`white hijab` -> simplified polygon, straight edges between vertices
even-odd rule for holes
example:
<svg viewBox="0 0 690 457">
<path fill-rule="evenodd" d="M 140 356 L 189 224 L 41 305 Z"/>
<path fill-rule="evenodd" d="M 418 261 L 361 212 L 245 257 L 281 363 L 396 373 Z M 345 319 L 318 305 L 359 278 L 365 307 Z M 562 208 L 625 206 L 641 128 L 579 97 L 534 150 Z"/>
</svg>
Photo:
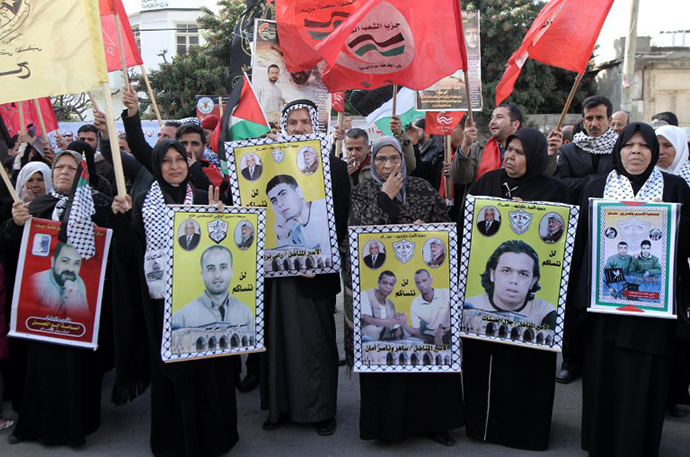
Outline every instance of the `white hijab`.
<svg viewBox="0 0 690 457">
<path fill-rule="evenodd" d="M 669 125 L 665 125 L 655 129 L 655 134 L 658 136 L 662 136 L 668 140 L 672 144 L 675 149 L 676 155 L 671 165 L 666 169 L 659 167 L 661 170 L 670 174 L 679 175 L 682 168 L 689 160 L 688 154 L 689 154 L 687 139 L 684 131 L 678 127 Z"/>
<path fill-rule="evenodd" d="M 26 164 L 20 171 L 18 175 L 15 190 L 20 200 L 24 199 L 23 191 L 26 183 L 34 174 L 38 172 L 42 174 L 43 176 L 46 194 L 50 192 L 53 188 L 50 167 L 42 162 L 37 162 L 33 161 Z"/>
</svg>

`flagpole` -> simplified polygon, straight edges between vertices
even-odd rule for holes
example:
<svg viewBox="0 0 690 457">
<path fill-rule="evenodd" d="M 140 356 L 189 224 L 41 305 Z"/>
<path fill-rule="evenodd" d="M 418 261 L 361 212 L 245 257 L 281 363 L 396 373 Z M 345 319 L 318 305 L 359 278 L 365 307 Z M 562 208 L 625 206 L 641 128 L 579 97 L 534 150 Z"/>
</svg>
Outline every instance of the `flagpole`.
<svg viewBox="0 0 690 457">
<path fill-rule="evenodd" d="M 23 105 L 23 101 L 20 101 L 18 106 L 19 110 L 19 115 L 20 125 L 19 132 L 20 136 L 22 136 L 26 134 L 26 130 L 24 114 Z"/>
<path fill-rule="evenodd" d="M 454 189 L 452 180 L 444 174 L 445 187 L 446 197 L 447 200 L 452 200 L 454 196 Z M 451 139 L 451 135 L 445 135 L 446 140 L 445 157 L 445 161 L 444 159 L 445 164 L 450 164 L 452 159 L 451 154 L 452 148 Z"/>
<path fill-rule="evenodd" d="M 120 56 L 121 64 L 122 65 L 123 77 L 126 89 L 129 90 L 130 83 L 127 72 L 126 60 L 123 46 L 123 42 L 121 30 L 121 26 L 117 6 L 114 1 L 113 4 L 114 18 L 117 37 Z"/>
<path fill-rule="evenodd" d="M 148 94 L 152 102 L 152 106 L 160 127 L 164 126 L 163 124 L 159 109 L 148 78 L 145 68 L 141 63 L 140 68 L 147 88 Z"/>
<path fill-rule="evenodd" d="M 472 111 L 470 93 L 469 78 L 467 69 L 466 69 L 464 70 L 463 70 L 466 95 L 467 102 L 468 108 L 468 113 L 469 125 L 473 125 L 473 115 Z"/>
<path fill-rule="evenodd" d="M 565 105 L 555 129 L 556 130 L 560 130 L 563 123 L 566 115 L 569 109 L 575 94 L 579 86 L 581 80 L 585 73 L 580 73 L 576 78 L 570 93 L 568 97 Z"/>
<path fill-rule="evenodd" d="M 40 127 L 42 131 L 42 135 L 43 141 L 45 146 L 49 146 L 50 144 L 45 127 L 44 121 L 39 103 L 38 99 L 33 99 L 34 104 L 38 117 Z"/>
<path fill-rule="evenodd" d="M 0 174 L 2 175 L 2 179 L 4 182 L 7 188 L 15 203 L 20 202 L 18 195 L 17 195 L 9 177 L 4 167 L 5 166 L 0 166 Z"/>
<path fill-rule="evenodd" d="M 219 110 L 220 118 L 222 119 L 224 112 L 224 104 L 222 96 L 218 96 L 219 106 Z"/>
<path fill-rule="evenodd" d="M 342 148 L 342 140 L 337 138 L 336 143 L 336 151 L 335 153 L 336 157 L 341 158 Z M 338 111 L 337 120 L 337 124 L 340 130 L 342 130 L 343 116 L 342 112 Z"/>
<path fill-rule="evenodd" d="M 91 91 L 87 91 L 87 94 L 94 110 L 99 111 L 100 111 L 96 100 L 94 96 Z"/>
<path fill-rule="evenodd" d="M 101 84 L 105 102 L 106 118 L 108 129 L 109 141 L 111 146 L 113 163 L 115 174 L 118 196 L 124 197 L 127 195 L 123 168 L 121 158 L 119 151 L 119 141 L 117 136 L 117 132 L 114 120 L 114 114 L 111 94 L 108 81 Z"/>
<path fill-rule="evenodd" d="M 398 92 L 398 86 L 397 84 L 393 86 L 392 106 L 392 115 L 396 115 L 397 94 Z"/>
</svg>

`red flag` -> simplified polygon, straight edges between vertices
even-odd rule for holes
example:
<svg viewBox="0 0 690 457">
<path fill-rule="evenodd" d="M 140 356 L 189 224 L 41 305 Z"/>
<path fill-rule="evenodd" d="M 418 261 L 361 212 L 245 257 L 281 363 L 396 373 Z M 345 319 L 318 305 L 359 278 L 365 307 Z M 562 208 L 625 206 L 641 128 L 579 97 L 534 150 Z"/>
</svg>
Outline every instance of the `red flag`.
<svg viewBox="0 0 690 457">
<path fill-rule="evenodd" d="M 343 112 L 344 110 L 345 98 L 345 94 L 346 93 L 342 92 L 331 93 L 332 99 L 332 109 L 335 111 L 339 112 Z"/>
<path fill-rule="evenodd" d="M 36 127 L 36 137 L 42 135 L 39 118 L 32 100 L 20 102 L 11 102 L 0 106 L 0 113 L 5 123 L 10 135 L 18 134 L 20 130 L 19 103 L 23 103 L 23 110 L 25 125 L 34 124 Z M 58 124 L 50 97 L 47 97 L 38 99 L 45 126 L 48 133 L 58 128 Z"/>
<path fill-rule="evenodd" d="M 118 42 L 115 15 L 118 15 L 124 50 L 125 62 L 128 68 L 143 64 L 143 61 L 139 51 L 126 13 L 123 5 L 122 0 L 99 0 L 99 6 L 101 18 L 101 25 L 108 70 L 110 72 L 122 69 L 122 64 L 120 58 L 120 53 Z"/>
<path fill-rule="evenodd" d="M 352 89 L 372 89 L 391 84 L 397 84 L 415 90 L 422 90 L 459 69 L 467 69 L 467 58 L 461 19 L 460 4 L 459 0 L 430 0 L 423 2 L 416 0 L 363 0 L 356 12 L 349 15 L 346 20 L 313 47 L 326 62 L 328 67 L 323 76 L 323 80 L 331 93 Z M 294 51 L 283 46 L 287 54 Z M 281 33 L 281 43 L 285 38 Z"/>
<path fill-rule="evenodd" d="M 506 70 L 496 89 L 496 107 L 511 94 L 516 80 L 525 62 L 528 57 L 549 65 L 580 73 L 584 72 L 604 22 L 614 0 L 552 0 L 542 9 L 524 38 L 521 46 L 509 59 Z"/>
<path fill-rule="evenodd" d="M 429 134 L 444 135 L 450 135 L 466 113 L 461 111 L 445 112 L 440 112 L 426 111 L 425 132 Z"/>
<path fill-rule="evenodd" d="M 317 44 L 326 38 L 348 17 L 357 10 L 364 0 L 352 0 L 348 2 L 320 2 L 316 0 L 278 0 L 275 6 L 275 11 L 278 33 L 285 63 L 289 72 L 296 72 L 310 69 L 323 59 L 315 49 Z"/>
</svg>

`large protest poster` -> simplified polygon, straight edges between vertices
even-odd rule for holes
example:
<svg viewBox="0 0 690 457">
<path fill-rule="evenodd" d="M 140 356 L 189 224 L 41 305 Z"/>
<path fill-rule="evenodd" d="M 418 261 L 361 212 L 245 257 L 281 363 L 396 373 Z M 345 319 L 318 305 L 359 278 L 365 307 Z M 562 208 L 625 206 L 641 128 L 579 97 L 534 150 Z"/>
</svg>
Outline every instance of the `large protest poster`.
<svg viewBox="0 0 690 457">
<path fill-rule="evenodd" d="M 455 224 L 429 224 L 425 225 L 351 226 L 349 234 L 353 295 L 354 337 L 355 359 L 354 370 L 358 372 L 461 372 L 461 357 L 459 327 L 457 260 L 457 237 Z"/>
<path fill-rule="evenodd" d="M 58 240 L 61 222 L 32 218 L 24 226 L 13 296 L 10 336 L 44 341 L 61 344 L 97 349 L 103 286 L 112 230 L 95 227 L 95 256 L 84 260 L 75 248 Z"/>
<path fill-rule="evenodd" d="M 308 134 L 288 137 L 276 142 L 269 138 L 244 140 L 224 143 L 228 156 L 233 200 L 243 206 L 256 207 L 267 207 L 265 248 L 263 260 L 266 277 L 297 276 L 304 274 L 317 274 L 340 272 L 341 263 L 336 236 L 328 145 L 325 135 Z"/>
<path fill-rule="evenodd" d="M 319 114 L 319 123 L 318 130 L 323 132 L 328 131 L 328 124 L 330 116 L 330 94 L 321 78 L 321 71 L 317 65 L 310 70 L 290 73 L 285 66 L 282 49 L 278 40 L 276 22 L 263 19 L 256 19 L 255 23 L 252 62 L 252 84 L 256 91 L 257 97 L 270 123 L 273 130 L 280 130 L 280 115 L 285 104 L 298 99 L 307 99 L 312 101 L 316 104 Z"/>
<path fill-rule="evenodd" d="M 621 202 L 590 199 L 592 211 L 591 223 L 592 255 L 592 291 L 589 311 L 649 317 L 676 318 L 674 307 L 675 262 L 677 233 L 680 205 L 673 203 L 655 203 Z"/>
<path fill-rule="evenodd" d="M 454 73 L 442 79 L 425 90 L 416 92 L 415 101 L 415 110 L 420 111 L 468 111 L 468 106 L 464 72 L 459 70 Z M 463 26 L 465 35 L 468 64 L 467 74 L 469 78 L 470 106 L 473 111 L 482 111 L 483 105 L 481 70 L 480 16 L 480 11 L 462 11 Z"/>
<path fill-rule="evenodd" d="M 466 201 L 462 264 L 466 268 L 460 271 L 460 290 L 464 291 L 461 331 L 463 336 L 554 351 L 561 351 L 566 294 L 579 208 L 569 205 L 544 202 L 522 202 L 486 197 L 476 197 L 469 195 Z"/>
<path fill-rule="evenodd" d="M 170 283 L 165 295 L 165 314 L 161 352 L 162 359 L 166 362 L 261 351 L 265 350 L 263 335 L 263 264 L 259 261 L 263 256 L 265 225 L 265 209 L 259 208 L 225 207 L 222 212 L 211 206 L 185 206 L 169 205 L 171 241 L 168 246 L 168 279 Z"/>
</svg>

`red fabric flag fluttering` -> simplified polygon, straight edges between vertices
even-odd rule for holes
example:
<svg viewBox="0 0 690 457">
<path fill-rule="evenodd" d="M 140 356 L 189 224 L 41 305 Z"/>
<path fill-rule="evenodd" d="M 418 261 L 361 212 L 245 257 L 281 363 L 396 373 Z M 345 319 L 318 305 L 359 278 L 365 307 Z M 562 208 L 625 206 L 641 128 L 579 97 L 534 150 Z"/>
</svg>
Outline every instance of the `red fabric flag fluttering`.
<svg viewBox="0 0 690 457">
<path fill-rule="evenodd" d="M 101 18 L 101 25 L 106 57 L 108 72 L 116 71 L 122 69 L 122 64 L 120 58 L 120 53 L 118 42 L 115 15 L 117 14 L 119 20 L 120 30 L 122 37 L 126 67 L 131 67 L 142 65 L 143 61 L 137 46 L 122 0 L 99 0 L 99 6 Z"/>
<path fill-rule="evenodd" d="M 0 113 L 11 136 L 19 133 L 20 129 L 19 103 L 23 103 L 23 110 L 25 127 L 31 124 L 36 125 L 36 137 L 43 135 L 40 126 L 39 117 L 32 100 L 19 102 L 12 102 L 0 106 Z M 38 100 L 46 130 L 46 134 L 58 128 L 58 122 L 52 104 L 50 97 L 45 97 Z"/>
<path fill-rule="evenodd" d="M 441 112 L 427 111 L 425 121 L 425 132 L 429 134 L 444 135 L 450 135 L 466 113 L 463 111 L 453 111 Z"/>
<path fill-rule="evenodd" d="M 511 94 L 515 83 L 527 58 L 531 58 L 546 64 L 578 73 L 584 72 L 604 22 L 614 0 L 551 0 L 544 7 L 534 21 L 518 50 L 510 57 L 506 70 L 496 89 L 496 107 Z"/>
</svg>

